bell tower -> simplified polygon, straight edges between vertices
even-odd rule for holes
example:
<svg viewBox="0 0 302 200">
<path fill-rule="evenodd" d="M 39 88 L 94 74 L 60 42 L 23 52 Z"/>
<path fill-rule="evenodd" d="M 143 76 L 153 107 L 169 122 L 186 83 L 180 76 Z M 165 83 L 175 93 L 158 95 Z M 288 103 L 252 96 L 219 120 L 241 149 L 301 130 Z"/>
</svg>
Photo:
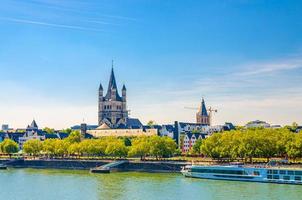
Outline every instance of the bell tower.
<svg viewBox="0 0 302 200">
<path fill-rule="evenodd" d="M 102 85 L 100 85 L 99 90 L 99 100 L 98 119 L 98 123 L 100 127 L 104 123 L 111 128 L 127 127 L 126 126 L 128 116 L 126 94 L 126 88 L 124 84 L 121 93 L 122 91 L 122 96 L 120 96 L 118 90 L 114 73 L 113 65 L 113 61 L 112 60 L 112 65 L 110 77 L 107 92 L 105 96 L 103 94 L 103 89 Z"/>
<path fill-rule="evenodd" d="M 209 116 L 206 108 L 204 99 L 202 97 L 202 101 L 198 111 L 196 115 L 196 121 L 198 124 L 209 125 L 210 125 L 210 118 Z"/>
</svg>

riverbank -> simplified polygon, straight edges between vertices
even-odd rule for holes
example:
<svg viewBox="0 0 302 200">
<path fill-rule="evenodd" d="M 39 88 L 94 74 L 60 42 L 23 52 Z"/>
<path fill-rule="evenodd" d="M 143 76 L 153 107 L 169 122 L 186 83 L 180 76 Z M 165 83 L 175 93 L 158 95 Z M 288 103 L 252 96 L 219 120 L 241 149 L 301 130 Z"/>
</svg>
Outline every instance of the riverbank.
<svg viewBox="0 0 302 200">
<path fill-rule="evenodd" d="M 55 160 L 29 160 L 18 159 L 14 160 L 0 160 L 0 164 L 4 164 L 9 167 L 16 168 L 25 168 L 48 169 L 59 169 L 80 170 L 88 170 L 92 168 L 98 167 L 115 161 L 113 160 Z M 112 167 L 112 171 L 127 171 L 150 172 L 161 172 L 176 173 L 180 172 L 181 168 L 189 163 L 185 162 L 163 161 L 130 161 L 125 163 L 124 163 L 113 168 Z"/>
<path fill-rule="evenodd" d="M 118 161 L 113 159 L 103 160 L 88 160 L 62 159 L 36 159 L 38 160 L 30 159 L 14 159 L 10 160 L 4 159 L 0 161 L 0 165 L 2 164 L 8 167 L 13 168 L 23 168 L 46 169 L 55 169 L 78 170 L 87 170 L 109 164 Z M 127 160 L 128 161 L 117 166 L 110 168 L 110 171 L 125 172 L 132 172 L 130 171 L 139 172 L 149 172 L 172 173 L 179 173 L 182 167 L 186 165 L 191 164 L 193 162 L 179 161 L 169 161 L 165 160 L 157 161 L 153 160 L 153 161 Z M 208 165 L 215 165 L 219 164 L 226 165 L 231 163 L 222 163 L 212 162 L 206 161 L 208 162 L 194 162 L 195 164 Z M 289 164 L 278 167 L 291 168 L 302 168 L 302 164 Z M 248 167 L 261 166 L 265 166 L 265 163 L 255 163 L 255 165 L 249 164 L 244 165 Z"/>
</svg>

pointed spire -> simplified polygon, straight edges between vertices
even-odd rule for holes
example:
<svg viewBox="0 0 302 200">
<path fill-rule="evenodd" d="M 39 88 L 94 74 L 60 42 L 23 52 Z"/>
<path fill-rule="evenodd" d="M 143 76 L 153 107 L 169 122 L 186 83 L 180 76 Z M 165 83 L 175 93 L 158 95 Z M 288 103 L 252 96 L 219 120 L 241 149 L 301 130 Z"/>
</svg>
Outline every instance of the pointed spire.
<svg viewBox="0 0 302 200">
<path fill-rule="evenodd" d="M 113 95 L 112 91 L 115 90 L 115 99 L 117 100 L 121 100 L 121 97 L 119 96 L 117 86 L 115 77 L 114 73 L 113 64 L 113 60 L 112 62 L 112 66 L 110 78 L 108 86 L 107 93 L 105 97 L 107 99 L 113 98 L 112 97 L 112 93 Z"/>
<path fill-rule="evenodd" d="M 108 91 L 112 89 L 117 89 L 116 81 L 115 78 L 113 66 L 112 66 L 110 78 L 108 87 Z"/>
<path fill-rule="evenodd" d="M 122 89 L 124 91 L 126 91 L 126 88 L 124 83 Z"/>
<path fill-rule="evenodd" d="M 207 110 L 205 104 L 204 98 L 202 98 L 201 109 L 201 115 L 204 116 L 208 116 Z"/>
<path fill-rule="evenodd" d="M 100 82 L 99 89 L 99 90 L 103 90 L 102 84 Z"/>
<path fill-rule="evenodd" d="M 34 118 L 30 126 L 30 128 L 36 128 L 37 130 L 38 127 L 36 122 Z"/>
</svg>

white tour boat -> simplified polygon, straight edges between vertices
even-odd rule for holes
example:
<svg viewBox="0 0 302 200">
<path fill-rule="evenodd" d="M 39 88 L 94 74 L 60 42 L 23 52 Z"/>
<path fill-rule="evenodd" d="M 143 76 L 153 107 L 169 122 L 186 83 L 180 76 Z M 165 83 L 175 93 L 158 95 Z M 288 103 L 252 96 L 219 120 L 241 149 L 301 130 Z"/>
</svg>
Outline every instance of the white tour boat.
<svg viewBox="0 0 302 200">
<path fill-rule="evenodd" d="M 264 167 L 244 167 L 241 165 L 219 166 L 208 166 L 192 165 L 188 165 L 181 170 L 182 174 L 187 177 L 207 179 L 229 180 L 236 181 L 240 181 L 261 182 L 270 183 L 291 184 L 302 184 L 302 170 L 292 169 Z"/>
</svg>

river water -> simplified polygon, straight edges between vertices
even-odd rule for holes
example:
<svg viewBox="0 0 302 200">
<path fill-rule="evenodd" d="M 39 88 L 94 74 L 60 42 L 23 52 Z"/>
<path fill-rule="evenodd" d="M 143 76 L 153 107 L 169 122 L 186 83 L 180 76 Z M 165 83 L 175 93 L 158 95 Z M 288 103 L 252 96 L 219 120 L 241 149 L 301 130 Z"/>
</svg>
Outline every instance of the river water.
<svg viewBox="0 0 302 200">
<path fill-rule="evenodd" d="M 284 185 L 260 183 L 255 183 L 228 181 L 208 180 L 185 178 L 181 174 L 147 173 L 128 172 L 105 174 L 91 174 L 87 171 L 58 170 L 26 169 L 11 169 L 0 171 L 0 200 L 103 200 L 101 199 L 109 200 L 154 200 L 158 199 L 171 200 L 181 199 L 228 200 L 261 200 L 302 200 L 302 186 L 296 185 Z"/>
</svg>

